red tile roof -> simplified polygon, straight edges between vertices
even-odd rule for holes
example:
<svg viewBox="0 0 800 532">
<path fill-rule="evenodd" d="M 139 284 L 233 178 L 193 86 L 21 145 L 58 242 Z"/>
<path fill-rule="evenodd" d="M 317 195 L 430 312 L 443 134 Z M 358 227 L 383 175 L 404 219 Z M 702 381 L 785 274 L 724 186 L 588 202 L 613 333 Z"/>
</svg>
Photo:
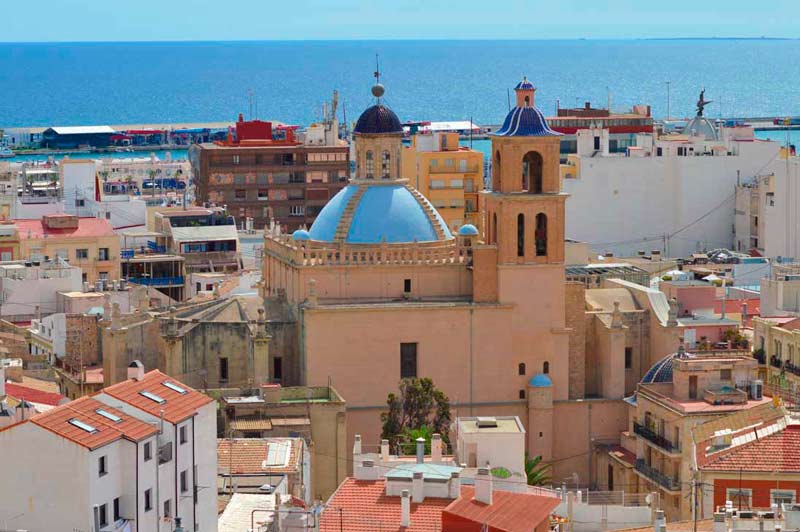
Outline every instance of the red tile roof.
<svg viewBox="0 0 800 532">
<path fill-rule="evenodd" d="M 446 524 L 448 517 L 452 516 L 479 524 L 488 525 L 492 530 L 514 532 L 526 532 L 534 529 L 541 523 L 549 520 L 551 513 L 560 504 L 560 498 L 524 493 L 496 490 L 492 494 L 492 504 L 488 505 L 474 499 L 474 487 L 466 486 L 461 489 L 461 497 L 450 504 L 442 514 L 443 524 Z"/>
<path fill-rule="evenodd" d="M 621 446 L 617 445 L 611 445 L 609 448 L 609 454 L 617 459 L 630 465 L 634 465 L 636 457 L 635 453 Z"/>
<path fill-rule="evenodd" d="M 800 425 L 790 425 L 781 431 L 740 446 L 728 452 L 724 452 L 718 456 L 711 456 L 700 469 L 714 471 L 776 472 L 800 473 Z"/>
<path fill-rule="evenodd" d="M 90 397 L 84 397 L 32 417 L 28 421 L 80 445 L 90 449 L 95 449 L 122 438 L 139 441 L 158 432 L 156 427 L 106 405 Z M 99 408 L 121 418 L 121 422 L 116 422 L 96 412 Z M 95 429 L 92 433 L 70 423 L 70 420 L 76 420 Z"/>
<path fill-rule="evenodd" d="M 298 471 L 298 459 L 301 452 L 301 440 L 285 438 L 238 438 L 234 439 L 218 439 L 217 449 L 218 463 L 218 468 L 222 471 L 234 474 L 265 474 L 269 472 L 282 473 L 290 473 Z M 265 467 L 265 463 L 270 447 L 277 447 L 280 453 L 285 449 L 288 454 L 286 465 L 280 466 L 271 465 Z"/>
<path fill-rule="evenodd" d="M 144 375 L 141 381 L 130 379 L 106 388 L 101 392 L 138 408 L 155 416 L 160 416 L 163 411 L 165 421 L 175 424 L 183 421 L 195 415 L 200 407 L 212 402 L 213 399 L 187 386 L 157 370 L 152 370 Z M 164 402 L 160 403 L 143 396 L 140 392 L 148 392 L 162 398 Z M 182 394 L 166 386 L 164 382 L 170 382 L 186 390 L 186 393 Z"/>
<path fill-rule="evenodd" d="M 58 393 L 47 392 L 26 386 L 7 382 L 5 385 L 7 395 L 18 400 L 23 400 L 34 403 L 53 406 L 57 406 L 67 399 L 66 397 Z"/>
<path fill-rule="evenodd" d="M 43 238 L 45 234 L 49 236 L 69 238 L 90 238 L 110 236 L 115 236 L 112 226 L 108 220 L 91 217 L 82 217 L 78 219 L 78 228 L 48 228 L 43 226 L 41 219 L 37 220 L 15 220 L 14 223 L 18 230 L 20 240 L 39 239 Z"/>
<path fill-rule="evenodd" d="M 427 498 L 421 503 L 411 503 L 411 526 L 406 528 L 400 527 L 401 511 L 401 502 L 400 497 L 385 495 L 385 480 L 370 481 L 347 478 L 330 498 L 327 506 L 320 518 L 320 532 L 372 532 L 377 531 L 388 532 L 401 531 L 406 532 L 441 531 L 441 513 L 453 500 L 438 498 Z"/>
</svg>

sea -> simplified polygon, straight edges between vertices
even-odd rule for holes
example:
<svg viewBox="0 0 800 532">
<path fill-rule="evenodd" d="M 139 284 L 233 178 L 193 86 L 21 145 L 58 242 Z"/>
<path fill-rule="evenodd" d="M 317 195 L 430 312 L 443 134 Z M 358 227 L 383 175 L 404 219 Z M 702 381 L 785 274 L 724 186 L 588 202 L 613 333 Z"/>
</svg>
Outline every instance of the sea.
<svg viewBox="0 0 800 532">
<path fill-rule="evenodd" d="M 665 117 L 669 103 L 671 117 L 692 116 L 700 90 L 706 88 L 708 117 L 800 115 L 800 61 L 800 40 L 746 39 L 671 40 L 363 41 L 76 43 L 0 43 L 0 127 L 233 121 L 238 114 L 304 125 L 321 118 L 321 103 L 330 100 L 334 89 L 339 92 L 338 118 L 351 121 L 373 101 L 369 91 L 377 68 L 386 89 L 385 101 L 404 120 L 473 120 L 480 124 L 498 124 L 508 110 L 509 90 L 526 74 L 537 87 L 537 105 L 550 115 L 559 106 L 570 108 L 590 100 L 595 106 L 624 110 L 638 103 L 651 104 L 654 117 Z"/>
</svg>

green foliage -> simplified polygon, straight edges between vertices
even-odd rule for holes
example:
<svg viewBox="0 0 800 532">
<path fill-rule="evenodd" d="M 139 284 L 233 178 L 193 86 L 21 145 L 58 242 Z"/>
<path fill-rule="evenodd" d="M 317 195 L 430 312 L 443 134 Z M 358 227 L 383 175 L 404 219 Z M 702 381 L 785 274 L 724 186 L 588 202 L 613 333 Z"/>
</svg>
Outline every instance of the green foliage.
<svg viewBox="0 0 800 532">
<path fill-rule="evenodd" d="M 491 469 L 491 473 L 493 477 L 501 479 L 506 479 L 511 477 L 512 473 L 507 469 L 503 467 L 497 467 Z"/>
<path fill-rule="evenodd" d="M 551 479 L 550 475 L 551 471 L 551 466 L 548 464 L 542 464 L 542 456 L 530 457 L 526 452 L 525 459 L 525 471 L 528 485 L 537 486 L 551 485 Z"/>
<path fill-rule="evenodd" d="M 662 275 L 662 280 L 665 281 L 670 281 L 674 278 L 670 275 L 664 275 L 663 277 Z"/>
<path fill-rule="evenodd" d="M 388 440 L 393 449 L 398 450 L 401 446 L 405 449 L 418 438 L 422 437 L 426 439 L 426 447 L 429 451 L 431 437 L 435 433 L 440 434 L 444 443 L 448 442 L 451 419 L 450 405 L 449 400 L 445 394 L 436 388 L 431 378 L 413 378 L 400 381 L 399 388 L 399 394 L 389 393 L 387 400 L 388 411 L 381 414 L 382 428 L 382 438 Z"/>
</svg>

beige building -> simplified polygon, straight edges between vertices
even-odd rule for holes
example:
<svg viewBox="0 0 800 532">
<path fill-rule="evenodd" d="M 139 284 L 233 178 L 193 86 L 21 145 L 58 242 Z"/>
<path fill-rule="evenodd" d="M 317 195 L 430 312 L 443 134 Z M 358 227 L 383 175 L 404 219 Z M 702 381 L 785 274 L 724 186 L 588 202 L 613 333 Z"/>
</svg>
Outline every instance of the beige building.
<svg viewBox="0 0 800 532">
<path fill-rule="evenodd" d="M 781 393 L 794 395 L 800 392 L 800 317 L 753 317 L 753 336 L 754 356 L 760 364 L 759 375 L 766 385 L 772 388 L 773 393 Z"/>
<path fill-rule="evenodd" d="M 311 460 L 311 486 L 306 487 L 312 499 L 326 500 L 346 477 L 349 463 L 349 450 L 346 437 L 346 403 L 334 388 L 328 386 L 316 387 L 283 387 L 279 385 L 261 386 L 258 395 L 245 396 L 227 395 L 228 390 L 222 390 L 221 406 L 223 436 L 233 438 L 270 438 L 301 437 L 307 442 Z"/>
<path fill-rule="evenodd" d="M 456 231 L 462 224 L 472 224 L 482 231 L 483 219 L 480 212 L 479 192 L 483 189 L 483 154 L 479 151 L 460 146 L 458 133 L 436 132 L 438 133 L 418 133 L 412 137 L 410 146 L 402 148 L 402 175 L 409 179 L 410 183 L 432 203 L 451 230 Z"/>
</svg>

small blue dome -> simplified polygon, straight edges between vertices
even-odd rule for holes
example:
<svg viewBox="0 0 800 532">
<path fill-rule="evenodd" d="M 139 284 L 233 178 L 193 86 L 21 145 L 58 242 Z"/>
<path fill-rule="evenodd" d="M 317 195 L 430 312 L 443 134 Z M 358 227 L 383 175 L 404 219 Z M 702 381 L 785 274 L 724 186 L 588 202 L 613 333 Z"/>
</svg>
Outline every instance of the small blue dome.
<svg viewBox="0 0 800 532">
<path fill-rule="evenodd" d="M 645 384 L 656 383 L 669 383 L 673 382 L 673 359 L 679 355 L 679 353 L 674 353 L 664 357 L 653 365 L 642 378 L 641 383 Z"/>
<path fill-rule="evenodd" d="M 325 206 L 315 220 L 310 230 L 310 238 L 315 241 L 332 242 L 337 239 L 336 234 L 344 235 L 345 242 L 353 244 L 403 243 L 440 241 L 453 238 L 446 224 L 437 211 L 423 196 L 402 184 L 374 183 L 376 184 L 349 185 L 336 194 Z M 347 209 L 352 213 L 348 218 L 342 219 Z"/>
<path fill-rule="evenodd" d="M 560 136 L 561 133 L 556 132 L 550 128 L 542 112 L 537 107 L 515 107 L 507 115 L 501 128 L 492 134 L 498 136 Z"/>
<path fill-rule="evenodd" d="M 359 134 L 403 134 L 403 129 L 400 120 L 394 112 L 389 108 L 381 104 L 377 104 L 370 107 L 363 112 L 358 119 L 355 127 L 352 133 Z"/>
<path fill-rule="evenodd" d="M 458 236 L 478 236 L 479 234 L 478 229 L 474 225 L 470 224 L 463 224 L 458 230 Z"/>
<path fill-rule="evenodd" d="M 552 382 L 548 375 L 540 373 L 531 378 L 529 381 L 529 386 L 534 387 L 548 387 L 552 386 Z"/>
<path fill-rule="evenodd" d="M 535 88 L 531 82 L 526 78 L 528 77 L 523 77 L 522 81 L 521 81 L 516 85 L 515 90 L 535 90 Z"/>
<path fill-rule="evenodd" d="M 309 240 L 312 238 L 311 237 L 308 231 L 302 229 L 298 229 L 292 233 L 292 237 L 294 240 L 301 241 Z"/>
</svg>

